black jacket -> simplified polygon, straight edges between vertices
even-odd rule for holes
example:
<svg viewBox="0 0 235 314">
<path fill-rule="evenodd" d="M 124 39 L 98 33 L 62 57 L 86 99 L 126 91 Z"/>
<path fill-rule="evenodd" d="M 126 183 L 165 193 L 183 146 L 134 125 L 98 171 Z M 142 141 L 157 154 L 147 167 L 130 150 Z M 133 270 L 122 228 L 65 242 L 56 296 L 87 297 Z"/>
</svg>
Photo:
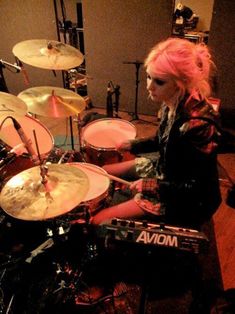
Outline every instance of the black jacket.
<svg viewBox="0 0 235 314">
<path fill-rule="evenodd" d="M 218 207 L 221 201 L 217 167 L 217 149 L 220 137 L 218 121 L 218 115 L 207 101 L 199 101 L 192 99 L 186 103 L 186 98 L 179 104 L 174 119 L 173 117 L 171 122 L 168 118 L 168 108 L 163 105 L 161 109 L 162 111 L 162 117 L 159 128 L 155 137 L 151 139 L 133 141 L 131 152 L 135 154 L 157 151 L 156 173 L 158 186 L 159 186 L 158 195 L 164 217 L 166 223 L 190 227 L 193 228 L 199 228 L 202 223 L 211 217 Z"/>
</svg>

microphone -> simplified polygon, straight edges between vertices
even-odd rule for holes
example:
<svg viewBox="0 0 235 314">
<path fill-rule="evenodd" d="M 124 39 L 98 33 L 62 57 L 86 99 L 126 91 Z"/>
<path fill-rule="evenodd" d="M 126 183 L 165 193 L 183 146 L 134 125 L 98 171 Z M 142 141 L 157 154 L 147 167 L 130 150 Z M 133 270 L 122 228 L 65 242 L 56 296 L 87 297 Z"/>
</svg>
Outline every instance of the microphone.
<svg viewBox="0 0 235 314">
<path fill-rule="evenodd" d="M 24 153 L 23 150 L 25 146 L 23 143 L 21 143 L 17 145 L 12 148 L 8 154 L 13 153 L 17 155 L 18 156 L 22 155 Z"/>
<path fill-rule="evenodd" d="M 13 122 L 14 128 L 15 128 L 23 143 L 27 151 L 31 156 L 31 158 L 33 162 L 35 165 L 39 165 L 40 163 L 40 161 L 33 148 L 32 145 L 31 139 L 28 139 L 21 126 L 16 119 L 11 117 L 11 118 Z"/>
<path fill-rule="evenodd" d="M 15 58 L 16 62 L 18 67 L 20 68 L 20 72 L 22 72 L 25 85 L 28 86 L 30 84 L 28 75 L 24 67 L 22 62 L 16 57 Z"/>
</svg>

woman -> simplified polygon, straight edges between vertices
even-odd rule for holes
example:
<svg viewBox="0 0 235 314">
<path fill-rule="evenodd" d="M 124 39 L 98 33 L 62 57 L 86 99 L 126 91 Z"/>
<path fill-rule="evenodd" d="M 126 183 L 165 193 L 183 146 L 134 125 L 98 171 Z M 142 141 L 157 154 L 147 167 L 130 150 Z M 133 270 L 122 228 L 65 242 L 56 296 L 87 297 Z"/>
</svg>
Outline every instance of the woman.
<svg viewBox="0 0 235 314">
<path fill-rule="evenodd" d="M 194 44 L 184 39 L 170 38 L 153 47 L 146 59 L 145 64 L 147 75 L 147 88 L 150 98 L 155 102 L 161 102 L 161 121 L 156 136 L 150 139 L 139 139 L 120 144 L 119 151 L 129 150 L 134 155 L 151 152 L 156 152 L 155 163 L 145 158 L 141 158 L 117 164 L 103 166 L 108 173 L 119 176 L 131 175 L 134 180 L 129 188 L 137 194 L 130 200 L 102 210 L 91 219 L 92 224 L 98 224 L 113 217 L 124 218 L 141 218 L 156 219 L 169 224 L 194 228 L 198 228 L 213 215 L 221 201 L 218 178 L 216 152 L 220 134 L 217 127 L 218 115 L 208 101 L 211 91 L 209 83 L 211 70 L 214 66 L 207 46 L 203 44 Z"/>
</svg>

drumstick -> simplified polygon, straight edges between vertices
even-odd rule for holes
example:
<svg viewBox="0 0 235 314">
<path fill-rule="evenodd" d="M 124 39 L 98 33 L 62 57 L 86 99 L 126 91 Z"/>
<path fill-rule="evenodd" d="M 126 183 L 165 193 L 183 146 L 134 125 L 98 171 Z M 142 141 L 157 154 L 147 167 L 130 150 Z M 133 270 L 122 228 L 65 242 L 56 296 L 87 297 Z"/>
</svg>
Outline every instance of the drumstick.
<svg viewBox="0 0 235 314">
<path fill-rule="evenodd" d="M 98 173 L 109 178 L 112 180 L 122 183 L 129 186 L 133 183 L 120 178 L 113 175 L 111 175 L 107 173 Z"/>
<path fill-rule="evenodd" d="M 130 182 L 120 178 L 113 175 L 111 175 L 106 172 L 101 172 L 95 169 L 90 167 L 83 164 L 81 165 L 84 166 L 88 169 L 96 173 L 104 176 L 110 179 L 124 184 L 129 186 L 133 183 Z"/>
</svg>

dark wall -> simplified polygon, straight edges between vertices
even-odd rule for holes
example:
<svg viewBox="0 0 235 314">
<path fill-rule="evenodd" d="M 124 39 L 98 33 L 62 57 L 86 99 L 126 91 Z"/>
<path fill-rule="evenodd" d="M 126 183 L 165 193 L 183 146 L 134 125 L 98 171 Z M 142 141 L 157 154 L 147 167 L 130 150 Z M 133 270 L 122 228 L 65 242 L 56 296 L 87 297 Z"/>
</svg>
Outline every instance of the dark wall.
<svg viewBox="0 0 235 314">
<path fill-rule="evenodd" d="M 235 129 L 235 0 L 215 0 L 214 3 L 213 13 L 209 41 L 209 46 L 211 47 L 215 57 L 215 61 L 218 69 L 218 85 L 219 83 L 218 97 L 221 98 L 221 113 L 223 126 L 231 127 Z"/>
</svg>

